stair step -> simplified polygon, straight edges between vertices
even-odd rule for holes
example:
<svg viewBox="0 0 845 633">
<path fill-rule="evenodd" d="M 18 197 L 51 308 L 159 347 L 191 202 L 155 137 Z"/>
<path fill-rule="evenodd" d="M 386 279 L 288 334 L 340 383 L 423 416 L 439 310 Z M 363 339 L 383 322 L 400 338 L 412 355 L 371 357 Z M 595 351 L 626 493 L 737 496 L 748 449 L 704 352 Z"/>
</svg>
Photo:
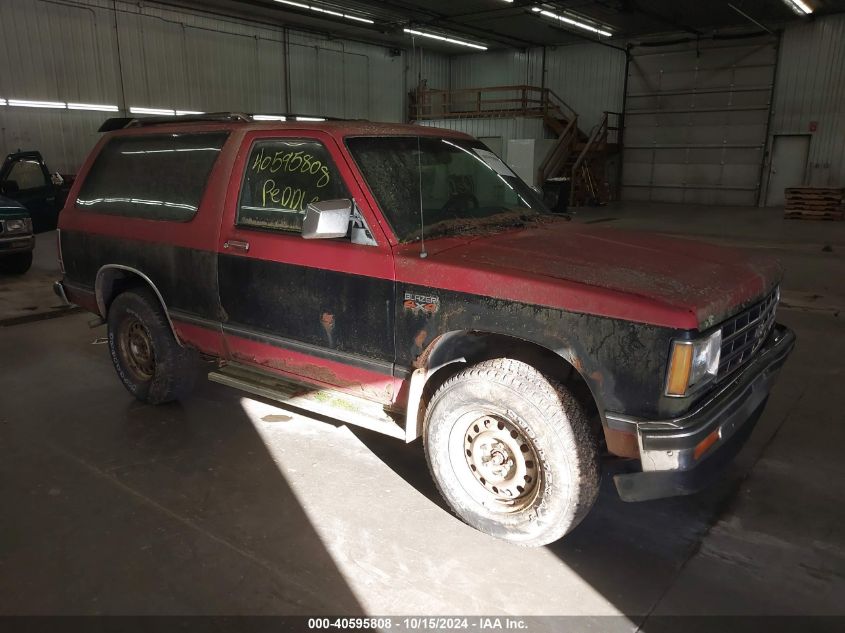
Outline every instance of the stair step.
<svg viewBox="0 0 845 633">
<path fill-rule="evenodd" d="M 343 422 L 368 429 L 407 441 L 405 429 L 377 403 L 332 389 L 320 388 L 261 370 L 236 363 L 229 363 L 208 374 L 209 380 L 276 401 L 287 405 L 336 419 Z"/>
</svg>

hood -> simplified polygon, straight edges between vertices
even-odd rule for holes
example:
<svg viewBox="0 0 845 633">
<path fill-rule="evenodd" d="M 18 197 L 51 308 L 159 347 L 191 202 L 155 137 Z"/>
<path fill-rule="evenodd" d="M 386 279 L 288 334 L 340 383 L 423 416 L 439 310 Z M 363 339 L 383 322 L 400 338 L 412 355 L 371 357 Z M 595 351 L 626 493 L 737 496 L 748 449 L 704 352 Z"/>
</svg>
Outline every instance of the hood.
<svg viewBox="0 0 845 633">
<path fill-rule="evenodd" d="M 474 239 L 440 254 L 435 260 L 449 259 L 453 267 L 510 270 L 522 277 L 522 282 L 558 280 L 608 291 L 617 297 L 621 294 L 635 298 L 638 305 L 657 304 L 673 311 L 694 315 L 700 331 L 709 328 L 757 300 L 781 280 L 782 270 L 777 260 L 752 252 L 680 238 L 565 222 L 556 222 L 535 228 L 506 232 Z M 565 303 L 565 292 L 556 303 Z"/>
<path fill-rule="evenodd" d="M 20 219 L 29 218 L 30 215 L 26 208 L 17 202 L 4 196 L 0 196 L 0 219 Z"/>
</svg>

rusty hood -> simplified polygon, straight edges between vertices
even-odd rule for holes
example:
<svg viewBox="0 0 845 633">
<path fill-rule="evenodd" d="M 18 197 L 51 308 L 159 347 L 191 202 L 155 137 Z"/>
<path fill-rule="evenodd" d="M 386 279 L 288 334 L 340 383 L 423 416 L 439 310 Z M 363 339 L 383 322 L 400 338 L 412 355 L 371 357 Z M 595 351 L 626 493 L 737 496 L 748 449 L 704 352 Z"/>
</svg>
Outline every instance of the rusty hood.
<svg viewBox="0 0 845 633">
<path fill-rule="evenodd" d="M 782 277 L 782 269 L 777 260 L 754 252 L 658 234 L 622 230 L 565 222 L 555 222 L 550 224 L 475 238 L 440 255 L 460 267 L 517 271 L 525 284 L 533 278 L 561 280 L 636 297 L 639 303 L 653 303 L 696 315 L 699 330 L 705 330 L 758 299 L 776 285 Z"/>
</svg>

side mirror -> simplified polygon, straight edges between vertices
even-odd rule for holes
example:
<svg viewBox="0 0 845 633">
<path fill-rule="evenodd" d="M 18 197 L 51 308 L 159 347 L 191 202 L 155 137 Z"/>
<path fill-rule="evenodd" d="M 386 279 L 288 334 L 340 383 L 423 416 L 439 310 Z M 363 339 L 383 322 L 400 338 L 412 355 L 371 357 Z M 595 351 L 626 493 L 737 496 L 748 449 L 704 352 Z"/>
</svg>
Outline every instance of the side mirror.
<svg viewBox="0 0 845 633">
<path fill-rule="evenodd" d="M 328 200 L 307 204 L 302 229 L 302 238 L 307 239 L 327 239 L 344 237 L 348 234 L 350 220 L 352 216 L 352 201 L 348 199 L 339 199 L 335 200 Z"/>
<path fill-rule="evenodd" d="M 7 195 L 14 195 L 19 193 L 20 189 L 17 182 L 13 180 L 8 180 L 0 185 L 0 193 Z"/>
</svg>

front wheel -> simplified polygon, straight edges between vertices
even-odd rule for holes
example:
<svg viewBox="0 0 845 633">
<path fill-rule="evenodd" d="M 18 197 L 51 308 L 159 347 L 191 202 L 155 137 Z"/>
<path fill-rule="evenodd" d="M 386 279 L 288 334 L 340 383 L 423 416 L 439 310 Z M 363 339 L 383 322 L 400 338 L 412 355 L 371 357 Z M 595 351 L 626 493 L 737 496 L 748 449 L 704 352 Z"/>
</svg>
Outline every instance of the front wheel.
<svg viewBox="0 0 845 633">
<path fill-rule="evenodd" d="M 180 346 L 175 338 L 158 299 L 147 288 L 138 288 L 121 293 L 115 298 L 108 310 L 108 341 L 113 364 L 124 386 L 139 400 L 152 404 L 160 404 L 183 397 L 191 391 L 196 377 L 196 356 L 194 352 Z"/>
<path fill-rule="evenodd" d="M 439 490 L 456 514 L 470 525 L 492 536 L 528 546 L 541 546 L 557 540 L 573 529 L 589 511 L 597 496 L 600 478 L 596 443 L 581 405 L 565 387 L 525 363 L 510 359 L 493 359 L 467 368 L 446 381 L 435 393 L 427 407 L 424 438 L 428 464 Z"/>
</svg>

